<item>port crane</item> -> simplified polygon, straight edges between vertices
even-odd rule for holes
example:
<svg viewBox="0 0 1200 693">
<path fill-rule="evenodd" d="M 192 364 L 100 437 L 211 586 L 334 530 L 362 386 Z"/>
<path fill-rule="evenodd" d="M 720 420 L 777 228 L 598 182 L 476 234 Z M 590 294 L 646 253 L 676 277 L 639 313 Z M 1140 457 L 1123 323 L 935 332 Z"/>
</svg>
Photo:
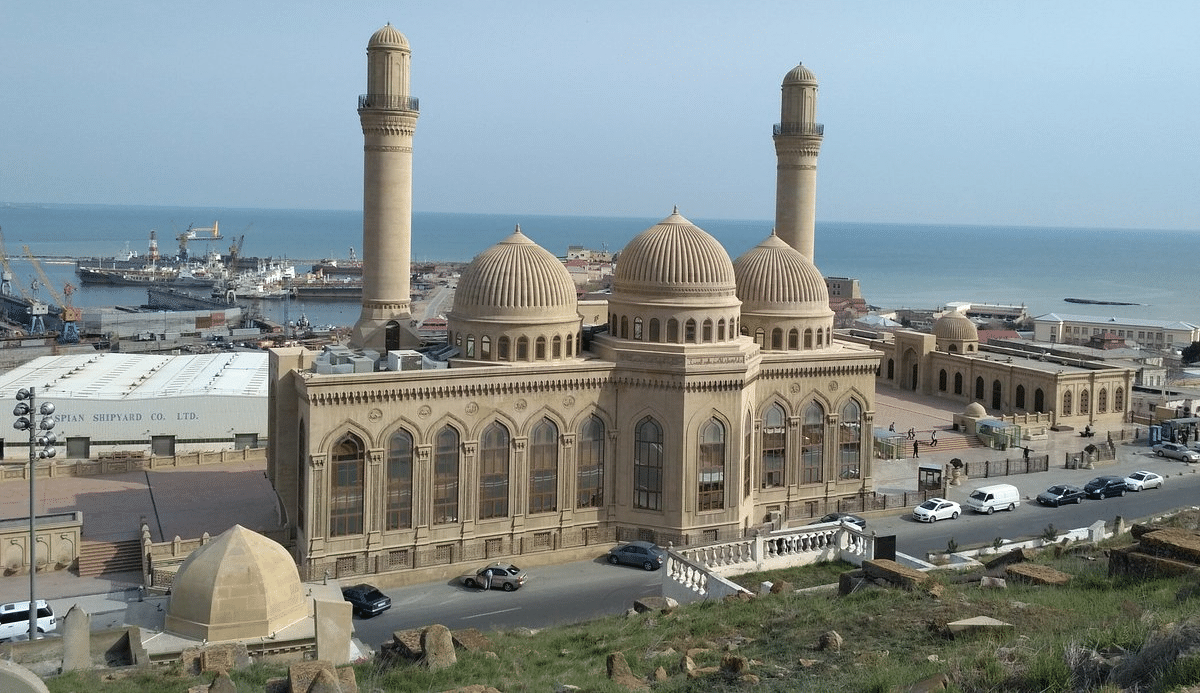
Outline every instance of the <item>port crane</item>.
<svg viewBox="0 0 1200 693">
<path fill-rule="evenodd" d="M 188 247 L 188 243 L 193 240 L 203 240 L 207 241 L 224 239 L 220 234 L 218 221 L 215 221 L 211 227 L 195 227 L 191 225 L 182 233 L 176 236 L 179 246 L 178 261 L 185 262 L 189 259 Z"/>
<path fill-rule="evenodd" d="M 28 304 L 30 317 L 29 334 L 41 334 L 46 332 L 44 319 L 48 312 L 47 305 L 25 291 L 24 287 L 18 282 L 14 284 L 15 274 L 9 262 L 9 257 L 5 248 L 2 230 L 0 230 L 0 263 L 3 267 L 2 279 L 0 277 L 0 292 L 7 296 L 12 296 L 12 290 L 15 285 L 24 301 Z"/>
<path fill-rule="evenodd" d="M 23 249 L 42 284 L 51 295 L 57 305 L 61 307 L 62 313 L 63 329 L 58 341 L 65 343 L 79 343 L 78 323 L 83 315 L 81 309 L 72 306 L 70 297 L 75 288 L 69 283 L 63 287 L 67 297 L 65 301 L 53 287 L 52 283 L 39 262 L 32 253 L 28 245 L 24 245 Z"/>
</svg>

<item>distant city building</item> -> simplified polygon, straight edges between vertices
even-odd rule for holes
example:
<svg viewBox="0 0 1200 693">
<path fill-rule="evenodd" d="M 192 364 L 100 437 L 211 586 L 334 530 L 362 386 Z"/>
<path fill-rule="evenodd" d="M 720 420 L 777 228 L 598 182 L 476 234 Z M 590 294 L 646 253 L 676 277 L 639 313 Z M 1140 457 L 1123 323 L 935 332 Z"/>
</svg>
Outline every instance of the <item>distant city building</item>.
<svg viewBox="0 0 1200 693">
<path fill-rule="evenodd" d="M 415 569 L 522 554 L 591 555 L 596 545 L 629 538 L 684 545 L 737 537 L 764 523 L 822 514 L 840 498 L 873 492 L 872 417 L 878 355 L 867 347 L 835 341 L 826 282 L 806 254 L 774 234 L 737 259 L 676 210 L 624 246 L 614 270 L 611 290 L 577 298 L 576 282 L 565 263 L 517 230 L 478 255 L 462 272 L 447 321 L 448 343 L 433 352 L 444 356 L 446 368 L 411 370 L 367 328 L 355 332 L 350 350 L 272 349 L 269 474 L 279 498 L 301 574 L 347 576 Z M 812 122 L 816 80 L 806 68 L 797 67 L 784 78 L 783 126 L 776 129 L 780 197 L 792 238 L 811 249 L 810 217 L 819 126 Z M 393 50 L 407 66 L 408 42 L 389 25 L 369 40 L 368 85 Z M 406 237 L 362 243 L 385 254 L 373 263 L 379 272 L 405 266 L 408 254 L 386 255 L 387 248 L 411 242 Z M 364 300 L 363 316 L 380 316 L 365 326 L 391 334 L 378 306 Z M 373 120 L 364 112 L 390 100 L 370 97 L 360 109 L 364 124 Z M 364 218 L 379 216 L 369 206 L 385 202 L 368 193 Z M 404 176 L 385 167 L 371 173 L 377 180 Z M 392 232 L 381 226 L 364 224 L 364 234 Z M 377 270 L 364 258 L 364 276 Z"/>
<path fill-rule="evenodd" d="M 1146 349 L 1171 350 L 1182 349 L 1196 341 L 1200 341 L 1200 326 L 1180 321 L 1051 313 L 1034 318 L 1034 339 L 1040 341 L 1084 345 L 1092 343 L 1095 337 L 1110 334 L 1119 340 L 1129 340 Z"/>
</svg>

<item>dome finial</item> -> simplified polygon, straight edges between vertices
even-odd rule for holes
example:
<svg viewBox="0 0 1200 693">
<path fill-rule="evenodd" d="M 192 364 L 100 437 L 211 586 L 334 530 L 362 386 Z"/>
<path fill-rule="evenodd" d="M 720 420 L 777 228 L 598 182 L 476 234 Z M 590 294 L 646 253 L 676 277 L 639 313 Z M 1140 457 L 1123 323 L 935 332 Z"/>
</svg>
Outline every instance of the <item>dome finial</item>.
<svg viewBox="0 0 1200 693">
<path fill-rule="evenodd" d="M 770 234 L 770 236 L 777 236 L 775 227 L 772 227 Z"/>
<path fill-rule="evenodd" d="M 522 233 L 519 223 L 515 225 L 514 233 L 518 234 Z"/>
<path fill-rule="evenodd" d="M 678 214 L 678 207 L 679 206 L 675 205 L 673 207 L 673 214 Z"/>
</svg>

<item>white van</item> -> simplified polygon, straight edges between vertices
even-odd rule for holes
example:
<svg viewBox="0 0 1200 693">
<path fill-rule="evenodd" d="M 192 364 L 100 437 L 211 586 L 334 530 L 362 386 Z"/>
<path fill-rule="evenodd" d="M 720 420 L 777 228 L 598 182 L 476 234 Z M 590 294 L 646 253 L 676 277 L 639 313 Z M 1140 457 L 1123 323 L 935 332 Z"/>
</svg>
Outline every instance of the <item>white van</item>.
<svg viewBox="0 0 1200 693">
<path fill-rule="evenodd" d="M 996 510 L 1015 510 L 1020 504 L 1020 495 L 1018 490 L 1015 486 L 1007 484 L 997 484 L 981 487 L 970 493 L 965 504 L 969 508 L 977 512 L 991 514 Z"/>
<path fill-rule="evenodd" d="M 19 636 L 28 637 L 29 629 L 29 601 L 0 604 L 0 641 L 6 641 Z M 37 630 L 42 633 L 55 631 L 57 627 L 56 618 L 50 605 L 44 600 L 36 600 L 37 612 Z"/>
</svg>

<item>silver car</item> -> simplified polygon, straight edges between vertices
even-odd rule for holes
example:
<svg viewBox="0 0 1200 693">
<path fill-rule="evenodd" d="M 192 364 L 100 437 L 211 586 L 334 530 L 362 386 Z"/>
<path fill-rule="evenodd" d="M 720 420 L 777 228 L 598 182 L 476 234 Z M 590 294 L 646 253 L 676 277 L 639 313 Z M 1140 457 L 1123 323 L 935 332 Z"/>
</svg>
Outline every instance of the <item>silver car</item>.
<svg viewBox="0 0 1200 693">
<path fill-rule="evenodd" d="M 1189 463 L 1196 463 L 1200 462 L 1200 452 L 1190 449 L 1184 445 L 1170 442 L 1162 442 L 1153 446 L 1152 449 L 1156 455 L 1180 460 Z"/>
</svg>

